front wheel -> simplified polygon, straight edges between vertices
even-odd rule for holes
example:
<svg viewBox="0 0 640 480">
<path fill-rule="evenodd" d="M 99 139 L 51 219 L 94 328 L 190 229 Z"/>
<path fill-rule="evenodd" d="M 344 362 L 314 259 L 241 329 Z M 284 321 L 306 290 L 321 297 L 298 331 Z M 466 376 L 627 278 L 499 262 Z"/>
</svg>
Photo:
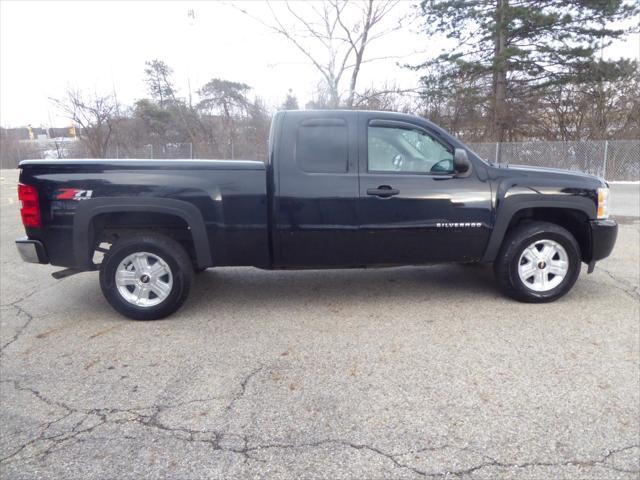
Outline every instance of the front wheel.
<svg viewBox="0 0 640 480">
<path fill-rule="evenodd" d="M 148 234 L 128 237 L 121 240 L 111 247 L 100 267 L 100 283 L 103 294 L 112 307 L 124 316 L 138 320 L 153 320 L 165 317 L 177 310 L 185 301 L 189 293 L 193 272 L 190 258 L 182 246 L 174 240 L 162 235 Z"/>
<path fill-rule="evenodd" d="M 581 263 L 579 246 L 572 234 L 561 226 L 547 222 L 535 221 L 522 224 L 508 234 L 494 263 L 494 271 L 501 289 L 512 298 L 523 302 L 538 303 L 554 301 L 567 293 L 574 285 L 579 275 Z"/>
</svg>

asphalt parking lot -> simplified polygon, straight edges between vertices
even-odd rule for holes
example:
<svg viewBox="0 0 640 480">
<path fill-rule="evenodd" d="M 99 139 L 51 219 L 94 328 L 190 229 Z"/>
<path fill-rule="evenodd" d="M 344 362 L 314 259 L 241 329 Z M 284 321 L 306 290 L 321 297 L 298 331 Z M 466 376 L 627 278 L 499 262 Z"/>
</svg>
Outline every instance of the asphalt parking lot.
<svg viewBox="0 0 640 480">
<path fill-rule="evenodd" d="M 133 322 L 117 315 L 101 296 L 96 273 L 85 273 L 56 281 L 49 275 L 56 267 L 23 264 L 17 255 L 12 240 L 23 234 L 15 198 L 15 172 L 3 170 L 1 191 L 0 476 L 6 479 L 248 478 L 307 479 L 503 478 L 534 479 L 555 478 L 638 479 L 640 468 L 640 222 L 632 209 L 640 204 L 637 185 L 613 190 L 614 214 L 622 221 L 616 250 L 588 276 L 585 268 L 573 291 L 553 304 L 527 305 L 506 299 L 496 290 L 490 268 L 458 265 L 345 271 L 267 272 L 249 268 L 220 269 L 200 274 L 187 304 L 172 318 L 155 322 Z"/>
</svg>

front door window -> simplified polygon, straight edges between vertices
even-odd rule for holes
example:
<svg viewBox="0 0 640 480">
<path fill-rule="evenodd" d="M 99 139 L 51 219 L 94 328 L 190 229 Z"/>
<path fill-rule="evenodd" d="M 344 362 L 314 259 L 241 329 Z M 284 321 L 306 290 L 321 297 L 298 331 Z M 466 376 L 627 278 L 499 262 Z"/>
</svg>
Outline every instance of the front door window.
<svg viewBox="0 0 640 480">
<path fill-rule="evenodd" d="M 373 173 L 377 172 L 390 173 L 395 172 L 402 173 L 447 174 L 453 173 L 453 153 L 450 147 L 444 145 L 422 131 L 402 128 L 368 126 L 368 171 Z"/>
</svg>

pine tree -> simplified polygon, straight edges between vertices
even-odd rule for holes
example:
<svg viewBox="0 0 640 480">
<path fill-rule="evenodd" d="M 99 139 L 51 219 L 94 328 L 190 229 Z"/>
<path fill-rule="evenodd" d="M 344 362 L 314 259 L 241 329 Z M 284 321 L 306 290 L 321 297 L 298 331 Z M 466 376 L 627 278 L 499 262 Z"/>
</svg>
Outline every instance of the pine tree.
<svg viewBox="0 0 640 480">
<path fill-rule="evenodd" d="M 166 107 L 175 94 L 175 89 L 171 80 L 173 70 L 163 61 L 154 59 L 150 61 L 145 61 L 145 82 L 147 85 L 148 91 L 153 100 L 161 107 Z"/>
<path fill-rule="evenodd" d="M 426 0 L 420 5 L 427 35 L 442 34 L 458 43 L 456 47 L 417 67 L 427 69 L 432 73 L 422 78 L 428 90 L 438 88 L 432 81 L 437 78 L 440 84 L 455 83 L 459 78 L 472 85 L 485 84 L 488 88 L 488 108 L 491 119 L 491 128 L 488 136 L 497 141 L 505 141 L 505 133 L 518 119 L 513 103 L 519 99 L 531 95 L 532 90 L 553 86 L 557 87 L 571 82 L 592 70 L 598 52 L 616 39 L 623 37 L 630 29 L 611 26 L 637 14 L 640 10 L 636 3 L 625 0 Z M 601 69 L 617 68 L 615 63 L 602 60 L 598 64 Z"/>
<path fill-rule="evenodd" d="M 292 89 L 289 89 L 286 98 L 281 107 L 282 110 L 297 110 L 299 109 L 298 102 L 296 97 L 293 93 Z"/>
</svg>

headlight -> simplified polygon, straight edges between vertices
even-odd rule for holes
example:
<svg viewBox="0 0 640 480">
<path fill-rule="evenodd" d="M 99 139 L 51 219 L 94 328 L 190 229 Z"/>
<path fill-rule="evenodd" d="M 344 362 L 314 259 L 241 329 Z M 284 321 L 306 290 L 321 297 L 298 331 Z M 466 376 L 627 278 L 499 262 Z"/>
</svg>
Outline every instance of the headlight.
<svg viewBox="0 0 640 480">
<path fill-rule="evenodd" d="M 609 217 L 609 188 L 598 188 L 597 193 L 598 191 L 598 198 L 597 219 L 605 219 Z"/>
</svg>

